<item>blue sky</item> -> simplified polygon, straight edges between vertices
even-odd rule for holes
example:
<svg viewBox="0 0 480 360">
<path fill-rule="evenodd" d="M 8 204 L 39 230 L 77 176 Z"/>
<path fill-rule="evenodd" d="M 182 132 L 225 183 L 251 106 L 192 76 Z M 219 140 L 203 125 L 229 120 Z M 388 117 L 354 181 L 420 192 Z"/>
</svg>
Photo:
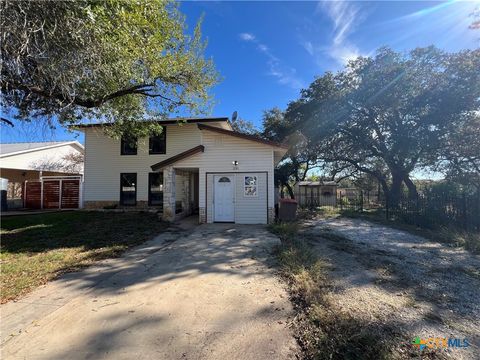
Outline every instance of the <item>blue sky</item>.
<svg viewBox="0 0 480 360">
<path fill-rule="evenodd" d="M 199 16 L 204 15 L 203 34 L 208 39 L 207 56 L 212 57 L 223 80 L 212 90 L 216 103 L 211 115 L 230 116 L 236 109 L 241 117 L 260 125 L 263 110 L 277 106 L 284 109 L 289 101 L 298 97 L 300 89 L 307 86 L 315 77 L 329 70 L 334 71 L 341 69 L 344 63 L 354 56 L 373 54 L 378 47 L 386 45 L 400 51 L 433 44 L 448 51 L 479 47 L 480 32 L 467 29 L 472 19 L 468 16 L 480 2 L 479 0 L 470 2 L 449 1 L 445 2 L 388 1 L 376 2 L 358 1 L 354 2 L 340 1 L 314 2 L 183 2 L 180 7 L 192 29 Z M 51 131 L 32 131 L 27 123 L 13 129 L 1 128 L 2 142 L 23 141 L 68 140 L 77 136 L 62 129 Z M 77 140 L 84 141 L 80 135 Z"/>
</svg>

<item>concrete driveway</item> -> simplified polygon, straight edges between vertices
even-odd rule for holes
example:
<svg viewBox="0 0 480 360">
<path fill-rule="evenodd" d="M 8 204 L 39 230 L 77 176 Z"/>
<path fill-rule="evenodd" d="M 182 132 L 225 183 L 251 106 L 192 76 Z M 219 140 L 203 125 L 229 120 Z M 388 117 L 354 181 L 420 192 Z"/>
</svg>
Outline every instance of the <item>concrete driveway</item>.
<svg viewBox="0 0 480 360">
<path fill-rule="evenodd" d="M 83 271 L 69 274 L 41 288 L 19 301 L 1 306 L 2 358 L 7 359 L 292 359 L 296 352 L 296 344 L 287 325 L 292 311 L 286 292 L 269 267 L 269 250 L 279 240 L 261 226 L 248 226 L 211 224 L 198 226 L 188 230 L 174 228 L 120 258 L 104 261 Z"/>
</svg>

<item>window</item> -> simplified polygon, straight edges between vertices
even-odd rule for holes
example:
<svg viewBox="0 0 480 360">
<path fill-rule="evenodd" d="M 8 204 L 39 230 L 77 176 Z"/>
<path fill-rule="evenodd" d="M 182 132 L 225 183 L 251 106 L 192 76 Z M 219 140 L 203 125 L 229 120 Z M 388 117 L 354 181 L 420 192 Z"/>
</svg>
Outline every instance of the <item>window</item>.
<svg viewBox="0 0 480 360">
<path fill-rule="evenodd" d="M 166 154 L 166 128 L 164 127 L 162 133 L 158 135 L 152 136 L 150 136 L 149 141 L 149 154 Z"/>
<path fill-rule="evenodd" d="M 221 177 L 218 182 L 222 183 L 223 182 L 230 182 L 230 179 L 227 177 Z"/>
<path fill-rule="evenodd" d="M 257 180 L 257 176 L 245 176 L 244 179 L 244 196 L 250 197 L 254 197 L 258 195 L 257 190 L 257 184 L 258 184 Z"/>
<path fill-rule="evenodd" d="M 126 137 L 121 139 L 121 155 L 137 155 L 137 139 L 133 137 Z"/>
<path fill-rule="evenodd" d="M 120 173 L 120 201 L 121 205 L 136 205 L 136 195 L 137 177 L 137 173 Z"/>
<path fill-rule="evenodd" d="M 163 172 L 155 172 L 153 173 L 149 173 L 149 193 L 148 191 L 149 206 L 163 206 Z"/>
</svg>

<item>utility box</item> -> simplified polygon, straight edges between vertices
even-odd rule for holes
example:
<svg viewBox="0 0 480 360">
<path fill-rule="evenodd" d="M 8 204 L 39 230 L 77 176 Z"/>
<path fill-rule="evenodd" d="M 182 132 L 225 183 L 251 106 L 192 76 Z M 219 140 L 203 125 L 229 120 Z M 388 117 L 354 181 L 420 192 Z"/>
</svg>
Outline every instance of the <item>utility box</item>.
<svg viewBox="0 0 480 360">
<path fill-rule="evenodd" d="M 0 178 L 0 193 L 1 191 L 0 207 L 2 212 L 7 211 L 8 208 L 7 203 L 7 195 L 8 183 L 8 179 Z"/>
<path fill-rule="evenodd" d="M 279 204 L 279 220 L 282 221 L 295 221 L 296 219 L 296 213 L 298 204 L 296 200 L 292 199 L 280 199 Z"/>
</svg>

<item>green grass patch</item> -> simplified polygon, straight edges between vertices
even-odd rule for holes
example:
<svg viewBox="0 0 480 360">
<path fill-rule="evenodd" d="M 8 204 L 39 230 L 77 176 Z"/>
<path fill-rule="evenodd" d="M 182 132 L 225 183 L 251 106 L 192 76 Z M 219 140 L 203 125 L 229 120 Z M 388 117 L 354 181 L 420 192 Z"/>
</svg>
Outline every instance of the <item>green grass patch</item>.
<svg viewBox="0 0 480 360">
<path fill-rule="evenodd" d="M 409 358 L 412 354 L 410 348 L 405 346 L 407 339 L 405 334 L 400 333 L 394 325 L 387 322 L 377 321 L 366 322 L 355 317 L 355 315 L 344 311 L 335 303 L 335 296 L 328 274 L 330 264 L 319 257 L 313 248 L 298 230 L 298 224 L 274 224 L 269 229 L 283 240 L 275 251 L 281 273 L 288 285 L 291 298 L 295 306 L 297 320 L 294 324 L 294 333 L 302 349 L 305 359 L 394 359 Z"/>
<path fill-rule="evenodd" d="M 130 247 L 150 239 L 168 226 L 159 220 L 157 215 L 150 213 L 140 213 L 134 212 L 122 213 L 74 211 L 5 217 L 1 218 L 1 228 L 0 232 L 2 241 L 0 254 L 1 270 L 0 282 L 2 303 L 14 299 L 51 280 L 66 272 L 77 270 L 98 260 L 118 256 Z"/>
</svg>

